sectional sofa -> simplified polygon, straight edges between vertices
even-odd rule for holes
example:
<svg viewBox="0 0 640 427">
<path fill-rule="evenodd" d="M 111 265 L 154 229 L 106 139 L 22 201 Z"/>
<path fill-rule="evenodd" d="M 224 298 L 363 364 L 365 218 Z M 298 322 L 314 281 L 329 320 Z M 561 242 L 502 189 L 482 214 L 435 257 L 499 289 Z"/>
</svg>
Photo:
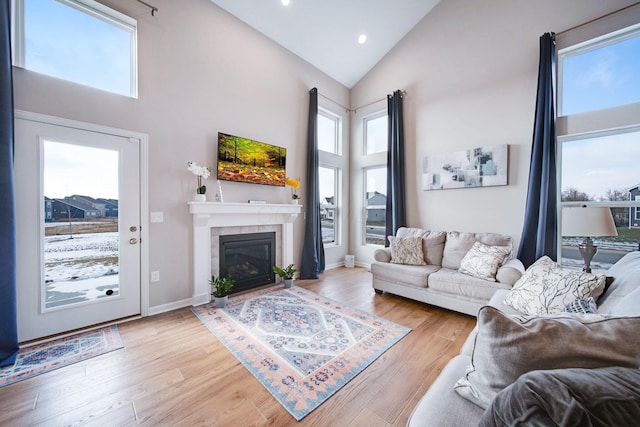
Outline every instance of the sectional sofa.
<svg viewBox="0 0 640 427">
<path fill-rule="evenodd" d="M 479 310 L 477 327 L 470 334 L 459 355 L 451 359 L 415 408 L 408 422 L 408 427 L 535 425 L 637 425 L 640 412 L 640 252 L 633 252 L 626 255 L 597 279 L 579 271 L 559 267 L 548 259 L 541 259 L 529 268 L 511 290 L 498 289 L 487 305 Z M 604 279 L 605 274 L 611 282 L 607 289 Z"/>
</svg>

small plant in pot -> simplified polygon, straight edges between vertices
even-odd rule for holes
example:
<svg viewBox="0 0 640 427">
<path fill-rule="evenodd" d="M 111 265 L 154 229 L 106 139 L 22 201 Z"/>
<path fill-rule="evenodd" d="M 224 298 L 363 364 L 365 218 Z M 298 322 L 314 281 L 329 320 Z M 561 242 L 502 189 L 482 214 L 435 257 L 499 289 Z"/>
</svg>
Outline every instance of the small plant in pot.
<svg viewBox="0 0 640 427">
<path fill-rule="evenodd" d="M 212 291 L 211 295 L 213 296 L 215 301 L 216 307 L 221 308 L 225 307 L 228 299 L 228 295 L 231 293 L 235 280 L 228 278 L 217 277 L 213 274 L 211 277 L 210 283 L 212 287 Z"/>
<path fill-rule="evenodd" d="M 279 276 L 283 279 L 285 288 L 291 288 L 293 281 L 295 272 L 297 271 L 293 263 L 289 265 L 283 269 L 283 268 L 277 266 L 273 266 L 273 271 Z"/>
</svg>

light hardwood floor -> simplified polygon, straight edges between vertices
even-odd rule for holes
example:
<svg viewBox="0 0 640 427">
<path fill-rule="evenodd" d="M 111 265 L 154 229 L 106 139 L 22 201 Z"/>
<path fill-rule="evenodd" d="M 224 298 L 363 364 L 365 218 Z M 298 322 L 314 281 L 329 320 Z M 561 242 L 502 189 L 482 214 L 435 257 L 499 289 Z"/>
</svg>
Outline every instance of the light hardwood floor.
<svg viewBox="0 0 640 427">
<path fill-rule="evenodd" d="M 338 268 L 322 274 L 320 280 L 296 280 L 296 285 L 411 328 L 410 333 L 318 408 L 298 423 L 187 308 L 118 325 L 125 348 L 5 387 L 0 389 L 0 426 L 63 425 L 128 426 L 133 425 L 158 426 L 201 426 L 209 425 L 232 426 L 404 426 L 413 408 L 450 358 L 457 354 L 464 340 L 475 324 L 475 318 L 391 295 L 375 295 L 371 285 L 371 274 L 364 268 Z"/>
</svg>

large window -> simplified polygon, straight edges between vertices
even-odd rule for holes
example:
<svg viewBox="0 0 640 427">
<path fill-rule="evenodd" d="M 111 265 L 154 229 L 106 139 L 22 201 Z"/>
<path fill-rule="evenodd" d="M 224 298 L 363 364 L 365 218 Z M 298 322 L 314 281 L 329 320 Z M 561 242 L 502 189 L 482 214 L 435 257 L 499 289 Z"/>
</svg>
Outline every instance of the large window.
<svg viewBox="0 0 640 427">
<path fill-rule="evenodd" d="M 340 213 L 340 208 L 343 204 L 341 194 L 341 174 L 346 160 L 341 154 L 341 148 L 342 118 L 328 110 L 320 108 L 318 112 L 318 142 L 320 166 L 319 171 L 319 191 L 321 215 L 321 232 L 325 246 L 335 246 L 340 244 L 340 228 L 341 224 Z"/>
<path fill-rule="evenodd" d="M 640 205 L 636 197 L 639 191 L 640 171 L 637 164 L 640 157 L 640 61 L 640 24 L 585 39 L 581 42 L 570 46 L 563 44 L 572 37 L 558 39 L 558 89 L 559 109 L 558 126 L 559 182 L 561 197 L 559 216 L 563 207 L 581 205 L 609 206 L 616 225 L 618 236 L 592 238 L 599 249 L 592 263 L 593 268 L 606 269 L 629 251 L 637 250 L 640 239 L 640 226 L 633 216 Z M 560 252 L 563 265 L 582 266 L 582 259 L 576 247 L 583 237 L 567 237 L 562 235 Z"/>
<path fill-rule="evenodd" d="M 137 66 L 136 37 L 137 25 L 136 21 L 93 0 L 14 0 L 14 65 L 47 75 L 130 97 L 137 97 Z"/>
</svg>

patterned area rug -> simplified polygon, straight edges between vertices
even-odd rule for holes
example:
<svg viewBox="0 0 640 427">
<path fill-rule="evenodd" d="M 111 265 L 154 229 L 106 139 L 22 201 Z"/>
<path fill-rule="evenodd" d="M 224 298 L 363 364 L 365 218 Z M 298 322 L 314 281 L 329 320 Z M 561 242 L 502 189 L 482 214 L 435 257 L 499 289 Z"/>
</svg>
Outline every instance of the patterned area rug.
<svg viewBox="0 0 640 427">
<path fill-rule="evenodd" d="M 78 362 L 124 347 L 117 327 L 114 325 L 90 331 L 85 332 L 20 349 L 14 365 L 0 368 L 0 387 L 20 381 Z"/>
<path fill-rule="evenodd" d="M 193 308 L 194 312 L 199 318 L 264 386 L 298 421 L 316 408 L 407 334 L 410 329 L 375 316 L 327 299 L 305 289 L 294 287 L 286 290 L 279 286 L 242 295 L 230 297 L 226 309 L 217 309 L 213 303 Z"/>
</svg>

